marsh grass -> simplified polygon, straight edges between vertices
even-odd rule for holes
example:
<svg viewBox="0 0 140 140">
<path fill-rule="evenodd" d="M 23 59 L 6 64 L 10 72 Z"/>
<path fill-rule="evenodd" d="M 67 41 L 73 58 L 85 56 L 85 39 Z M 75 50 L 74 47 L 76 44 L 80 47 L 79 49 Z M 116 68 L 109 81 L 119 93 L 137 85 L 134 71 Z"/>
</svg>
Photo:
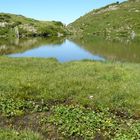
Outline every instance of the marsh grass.
<svg viewBox="0 0 140 140">
<path fill-rule="evenodd" d="M 100 137 L 114 139 L 121 138 L 130 139 L 139 137 L 140 99 L 139 93 L 140 89 L 140 68 L 139 64 L 104 62 L 96 62 L 87 60 L 83 61 L 64 63 L 63 64 L 54 59 L 23 58 L 14 58 L 0 57 L 0 111 L 1 117 L 4 117 L 8 121 L 17 117 L 22 118 L 23 116 L 35 114 L 38 116 L 38 112 L 43 113 L 47 113 L 48 115 L 40 117 L 37 124 L 44 124 L 40 130 L 39 128 L 39 133 L 46 136 L 51 135 L 50 138 L 62 135 L 65 138 L 88 138 L 90 139 L 94 137 L 99 133 Z M 17 126 L 24 128 L 24 125 L 16 124 L 16 120 L 12 123 L 17 130 Z M 111 126 L 108 127 L 105 120 L 111 119 Z M 91 120 L 91 124 L 85 123 L 87 120 Z M 30 124 L 34 125 L 34 122 L 31 118 Z M 92 129 L 85 129 L 86 125 L 90 127 Z M 98 119 L 105 122 L 100 123 L 99 124 Z M 29 124 L 29 129 L 34 130 Z M 127 127 L 127 122 L 131 127 Z M 96 129 L 104 130 L 101 132 Z M 92 127 L 95 121 L 95 127 Z M 10 125 L 1 125 L 5 127 Z M 23 119 L 22 122 L 27 121 Z M 82 112 L 83 118 L 81 115 Z"/>
<path fill-rule="evenodd" d="M 43 139 L 39 134 L 31 132 L 32 131 L 27 130 L 23 131 L 19 131 L 19 132 L 14 130 L 6 129 L 0 129 L 0 139 L 3 140 L 10 140 L 8 139 L 13 140 L 23 140 L 21 139 L 28 140 L 43 140 Z"/>
</svg>

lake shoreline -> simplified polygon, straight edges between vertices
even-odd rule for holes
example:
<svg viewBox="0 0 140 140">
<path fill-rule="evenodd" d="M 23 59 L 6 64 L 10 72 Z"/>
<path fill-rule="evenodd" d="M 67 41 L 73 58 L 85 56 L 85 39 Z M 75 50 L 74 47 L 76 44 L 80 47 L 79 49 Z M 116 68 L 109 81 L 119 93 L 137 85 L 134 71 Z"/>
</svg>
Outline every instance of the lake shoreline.
<svg viewBox="0 0 140 140">
<path fill-rule="evenodd" d="M 102 38 L 82 38 L 84 39 L 79 38 L 75 39 L 70 37 L 57 37 L 39 38 L 35 37 L 33 38 L 12 39 L 7 40 L 5 39 L 0 39 L 0 54 L 12 57 L 27 57 L 48 58 L 55 58 L 62 62 L 76 61 L 85 59 L 89 60 L 104 61 L 117 61 L 124 62 L 139 63 L 140 61 L 139 40 L 134 40 L 131 42 L 127 42 L 109 41 L 105 40 Z"/>
</svg>

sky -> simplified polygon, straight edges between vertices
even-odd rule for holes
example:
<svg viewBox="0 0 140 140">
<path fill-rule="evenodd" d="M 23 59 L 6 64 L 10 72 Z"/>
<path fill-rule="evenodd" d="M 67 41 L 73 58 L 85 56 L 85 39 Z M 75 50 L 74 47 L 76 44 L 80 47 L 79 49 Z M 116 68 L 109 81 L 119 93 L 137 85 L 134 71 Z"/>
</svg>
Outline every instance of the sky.
<svg viewBox="0 0 140 140">
<path fill-rule="evenodd" d="M 24 16 L 40 20 L 46 20 L 53 21 L 51 20 L 61 21 L 66 24 L 68 24 L 72 22 L 81 16 L 85 14 L 94 9 L 96 9 L 111 3 L 113 3 L 117 1 L 122 2 L 125 0 L 0 0 L 0 12 L 17 14 L 20 15 L 24 15 Z"/>
</svg>

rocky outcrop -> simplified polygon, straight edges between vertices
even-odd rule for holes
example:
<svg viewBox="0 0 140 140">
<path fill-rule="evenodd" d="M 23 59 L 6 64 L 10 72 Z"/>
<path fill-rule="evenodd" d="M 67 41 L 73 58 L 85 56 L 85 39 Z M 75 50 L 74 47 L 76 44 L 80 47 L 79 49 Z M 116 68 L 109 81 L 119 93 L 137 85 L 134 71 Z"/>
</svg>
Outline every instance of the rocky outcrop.
<svg viewBox="0 0 140 140">
<path fill-rule="evenodd" d="M 7 24 L 8 26 L 8 23 L 6 22 L 0 22 L 0 27 L 4 27 L 2 28 L 6 27 Z"/>
<path fill-rule="evenodd" d="M 102 9 L 98 11 L 95 10 L 95 12 L 93 12 L 93 15 L 102 14 L 109 11 L 113 11 L 119 9 L 118 5 L 111 5 L 106 8 Z"/>
<path fill-rule="evenodd" d="M 24 25 L 19 25 L 19 29 L 20 28 L 29 32 L 36 33 L 37 33 L 37 29 L 35 27 L 28 24 L 22 24 Z"/>
<path fill-rule="evenodd" d="M 17 26 L 13 29 L 15 30 L 15 34 L 16 38 L 19 38 L 19 30 Z"/>
</svg>

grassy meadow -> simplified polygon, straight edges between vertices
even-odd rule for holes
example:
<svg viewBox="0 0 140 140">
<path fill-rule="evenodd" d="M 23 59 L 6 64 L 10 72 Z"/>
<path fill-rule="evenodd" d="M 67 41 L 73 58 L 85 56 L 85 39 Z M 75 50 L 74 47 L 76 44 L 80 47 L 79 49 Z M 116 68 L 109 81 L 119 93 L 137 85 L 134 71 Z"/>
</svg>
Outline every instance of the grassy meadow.
<svg viewBox="0 0 140 140">
<path fill-rule="evenodd" d="M 139 97 L 140 89 L 140 66 L 139 64 L 112 62 L 96 62 L 87 60 L 64 63 L 60 63 L 54 59 L 23 58 L 14 58 L 0 57 L 0 119 L 4 121 L 0 121 L 0 138 L 6 140 L 8 139 L 7 135 L 12 139 L 19 139 L 23 138 L 31 140 L 33 139 L 37 140 L 52 139 L 99 139 L 128 140 L 140 139 L 140 95 Z"/>
</svg>

